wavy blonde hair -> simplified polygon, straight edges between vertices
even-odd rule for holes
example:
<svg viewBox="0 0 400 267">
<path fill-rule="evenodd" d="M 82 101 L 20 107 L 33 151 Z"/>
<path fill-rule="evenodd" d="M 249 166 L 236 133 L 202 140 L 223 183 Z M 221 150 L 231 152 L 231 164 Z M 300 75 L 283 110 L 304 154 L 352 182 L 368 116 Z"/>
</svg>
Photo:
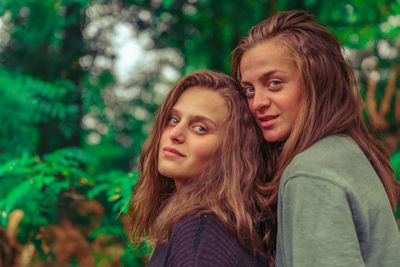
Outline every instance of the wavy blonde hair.
<svg viewBox="0 0 400 267">
<path fill-rule="evenodd" d="M 295 156 L 326 136 L 337 134 L 344 134 L 353 138 L 365 154 L 381 179 L 393 209 L 395 209 L 399 199 L 399 183 L 395 180 L 389 157 L 386 151 L 368 131 L 363 119 L 361 105 L 362 100 L 358 90 L 353 72 L 344 59 L 342 53 L 343 49 L 336 37 L 325 28 L 317 23 L 311 15 L 302 11 L 288 11 L 279 13 L 268 19 L 262 21 L 253 27 L 249 31 L 232 53 L 231 62 L 232 74 L 236 80 L 241 81 L 240 63 L 244 53 L 250 49 L 261 43 L 273 40 L 279 42 L 298 68 L 305 87 L 298 114 L 291 133 L 287 140 L 280 144 L 269 144 L 273 154 L 269 159 L 274 167 L 272 181 L 266 189 L 268 196 L 265 203 L 276 220 L 276 208 L 279 184 L 282 173 Z M 264 238 L 268 245 L 275 241 L 274 227 L 270 227 Z"/>
<path fill-rule="evenodd" d="M 260 132 L 248 110 L 246 101 L 239 94 L 238 85 L 231 77 L 217 72 L 205 71 L 193 73 L 185 77 L 175 85 L 164 101 L 156 114 L 154 126 L 143 147 L 139 165 L 139 179 L 134 191 L 132 201 L 129 208 L 131 219 L 131 238 L 133 243 L 137 245 L 145 240 L 154 246 L 168 242 L 175 224 L 185 215 L 195 213 L 215 213 L 231 233 L 235 235 L 244 246 L 250 241 L 251 247 L 247 246 L 254 254 L 258 253 L 263 255 L 261 236 L 257 231 L 262 228 L 263 220 L 261 209 L 264 196 L 262 190 L 263 186 L 267 181 L 263 151 L 265 143 Z M 221 147 L 215 154 L 211 156 L 207 166 L 200 176 L 189 181 L 177 192 L 173 180 L 162 176 L 158 171 L 158 149 L 161 135 L 168 121 L 172 108 L 185 90 L 195 86 L 205 87 L 205 90 L 212 90 L 220 94 L 224 99 L 228 108 L 228 117 L 225 124 Z"/>
</svg>

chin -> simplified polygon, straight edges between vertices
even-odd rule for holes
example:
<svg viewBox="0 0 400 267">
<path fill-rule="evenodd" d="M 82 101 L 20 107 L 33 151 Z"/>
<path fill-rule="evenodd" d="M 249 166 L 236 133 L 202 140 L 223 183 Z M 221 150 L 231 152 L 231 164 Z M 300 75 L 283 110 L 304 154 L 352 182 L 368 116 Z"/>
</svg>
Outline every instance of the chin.
<svg viewBox="0 0 400 267">
<path fill-rule="evenodd" d="M 264 138 L 266 142 L 271 143 L 275 143 L 280 141 L 284 139 L 282 138 L 277 137 L 265 136 L 264 134 Z"/>
<path fill-rule="evenodd" d="M 287 139 L 288 135 L 289 134 L 278 134 L 264 133 L 263 136 L 266 142 L 267 141 L 269 143 L 276 143 L 281 142 Z"/>
<path fill-rule="evenodd" d="M 170 178 L 174 177 L 175 175 L 174 171 L 170 170 L 170 168 L 162 167 L 164 166 L 159 166 L 158 169 L 159 174 L 165 177 Z"/>
</svg>

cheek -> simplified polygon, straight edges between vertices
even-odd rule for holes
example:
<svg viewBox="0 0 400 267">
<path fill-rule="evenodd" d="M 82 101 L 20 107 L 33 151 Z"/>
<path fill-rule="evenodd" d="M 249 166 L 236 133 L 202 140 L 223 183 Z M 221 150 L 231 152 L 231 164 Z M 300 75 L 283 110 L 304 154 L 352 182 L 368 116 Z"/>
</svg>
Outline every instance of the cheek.
<svg viewBox="0 0 400 267">
<path fill-rule="evenodd" d="M 158 146 L 159 149 L 163 146 L 168 138 L 168 134 L 166 129 L 164 129 L 161 134 Z"/>
<path fill-rule="evenodd" d="M 193 154 L 195 157 L 197 162 L 202 164 L 207 162 L 213 155 L 218 148 L 219 144 L 214 140 L 209 140 L 208 142 L 204 142 L 198 143 L 192 146 L 192 150 Z"/>
<path fill-rule="evenodd" d="M 290 116 L 290 118 L 289 118 L 292 124 L 295 122 L 298 116 L 300 110 L 300 106 L 301 98 L 297 98 L 292 101 L 292 105 L 290 105 L 289 109 L 291 109 Z"/>
<path fill-rule="evenodd" d="M 253 103 L 254 102 L 253 99 L 247 99 L 248 107 L 253 116 L 255 115 L 255 111 Z"/>
<path fill-rule="evenodd" d="M 198 145 L 194 146 L 193 149 L 194 155 L 195 155 L 197 160 L 200 161 L 204 161 L 209 158 L 213 153 L 215 149 L 212 147 L 208 145 L 210 144 L 205 144 L 204 146 Z"/>
</svg>

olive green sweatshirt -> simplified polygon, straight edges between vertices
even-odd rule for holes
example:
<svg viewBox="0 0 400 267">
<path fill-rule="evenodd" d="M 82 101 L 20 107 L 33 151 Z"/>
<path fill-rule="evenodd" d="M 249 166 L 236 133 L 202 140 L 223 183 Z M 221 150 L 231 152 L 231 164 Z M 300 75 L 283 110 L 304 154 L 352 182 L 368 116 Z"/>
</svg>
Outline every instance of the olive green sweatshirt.
<svg viewBox="0 0 400 267">
<path fill-rule="evenodd" d="M 278 203 L 278 228 L 276 262 L 276 266 L 344 266 L 348 267 L 365 266 L 377 267 L 400 266 L 400 233 L 384 187 L 369 161 L 356 143 L 351 138 L 344 136 L 331 136 L 323 139 L 295 157 L 283 174 L 280 183 Z"/>
</svg>

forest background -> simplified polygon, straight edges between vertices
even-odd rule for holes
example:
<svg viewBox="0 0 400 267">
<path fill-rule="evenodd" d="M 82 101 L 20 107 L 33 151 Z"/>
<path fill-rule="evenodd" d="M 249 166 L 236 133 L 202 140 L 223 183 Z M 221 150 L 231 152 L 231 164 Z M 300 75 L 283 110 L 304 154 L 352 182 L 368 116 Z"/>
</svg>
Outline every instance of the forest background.
<svg viewBox="0 0 400 267">
<path fill-rule="evenodd" d="M 128 200 L 137 179 L 137 162 L 141 147 L 151 127 L 155 110 L 173 85 L 181 77 L 196 70 L 209 69 L 230 73 L 230 53 L 252 25 L 281 10 L 304 9 L 315 15 L 318 22 L 330 29 L 345 46 L 344 53 L 355 71 L 361 92 L 365 99 L 365 118 L 374 134 L 383 142 L 390 152 L 393 167 L 400 178 L 400 55 L 400 0 L 356 0 L 350 1 L 282 0 L 54 0 L 0 0 L 0 261 L 0 266 L 50 266 L 64 264 L 70 266 L 142 266 L 147 249 L 130 246 L 126 233 L 127 221 L 125 204 Z"/>
</svg>

